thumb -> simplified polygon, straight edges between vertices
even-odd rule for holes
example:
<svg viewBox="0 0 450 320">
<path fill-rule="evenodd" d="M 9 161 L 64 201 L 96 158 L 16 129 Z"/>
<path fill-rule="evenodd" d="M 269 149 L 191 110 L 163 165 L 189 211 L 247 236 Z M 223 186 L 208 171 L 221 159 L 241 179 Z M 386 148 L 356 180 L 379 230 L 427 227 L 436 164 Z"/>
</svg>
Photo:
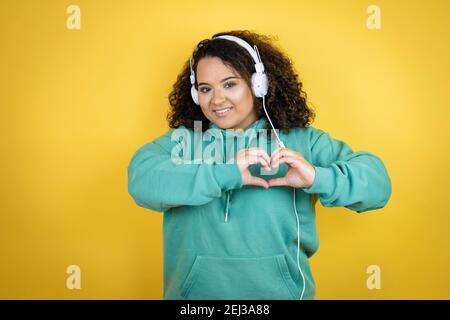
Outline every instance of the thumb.
<svg viewBox="0 0 450 320">
<path fill-rule="evenodd" d="M 269 186 L 286 186 L 288 185 L 286 180 L 283 176 L 283 178 L 278 178 L 272 179 L 268 181 Z"/>
<path fill-rule="evenodd" d="M 257 177 L 251 176 L 248 182 L 248 184 L 253 185 L 260 186 L 266 188 L 266 189 L 269 188 L 269 185 L 267 181 L 261 178 Z"/>
</svg>

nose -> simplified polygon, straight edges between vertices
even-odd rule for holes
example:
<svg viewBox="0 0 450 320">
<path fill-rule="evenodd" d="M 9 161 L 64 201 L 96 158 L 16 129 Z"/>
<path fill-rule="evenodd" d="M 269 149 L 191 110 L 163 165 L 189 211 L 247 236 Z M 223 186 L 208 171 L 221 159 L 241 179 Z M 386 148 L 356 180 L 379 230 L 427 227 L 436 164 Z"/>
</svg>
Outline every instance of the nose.
<svg viewBox="0 0 450 320">
<path fill-rule="evenodd" d="M 223 93 L 220 89 L 215 89 L 213 93 L 213 96 L 211 100 L 211 103 L 215 105 L 220 105 L 225 101 L 225 97 Z"/>
</svg>

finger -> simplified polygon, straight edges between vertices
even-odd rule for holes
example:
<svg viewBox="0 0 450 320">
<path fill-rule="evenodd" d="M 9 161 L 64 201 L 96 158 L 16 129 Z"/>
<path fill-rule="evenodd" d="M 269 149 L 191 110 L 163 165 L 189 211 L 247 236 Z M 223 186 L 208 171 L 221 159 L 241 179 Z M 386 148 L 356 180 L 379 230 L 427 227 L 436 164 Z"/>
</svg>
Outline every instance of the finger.
<svg viewBox="0 0 450 320">
<path fill-rule="evenodd" d="M 259 186 L 266 188 L 266 189 L 269 188 L 269 185 L 267 181 L 261 178 L 252 176 L 249 179 L 248 184 Z"/>
<path fill-rule="evenodd" d="M 247 150 L 241 150 L 236 158 L 238 160 L 242 162 L 242 161 L 247 162 L 251 160 L 249 159 L 253 159 L 257 157 L 258 155 L 252 152 L 250 152 Z"/>
<path fill-rule="evenodd" d="M 298 153 L 295 152 L 291 150 L 285 149 L 283 150 L 281 150 L 274 155 L 272 155 L 271 162 L 271 166 L 274 168 L 280 165 L 280 159 L 287 158 L 297 158 L 299 157 Z"/>
<path fill-rule="evenodd" d="M 259 163 L 267 169 L 270 170 L 270 168 L 269 163 L 261 156 L 255 155 L 251 155 L 246 158 L 246 161 L 248 165 L 255 164 Z"/>
<path fill-rule="evenodd" d="M 258 161 L 266 170 L 270 170 L 270 165 L 268 161 L 266 161 L 266 159 L 261 156 L 258 156 Z"/>
<path fill-rule="evenodd" d="M 300 161 L 297 157 L 293 157 L 287 156 L 289 157 L 284 157 L 279 160 L 278 164 L 286 163 L 290 166 L 294 168 L 300 168 L 301 164 L 300 165 Z"/>
<path fill-rule="evenodd" d="M 271 162 L 271 166 L 274 168 L 279 166 L 279 160 L 283 157 L 284 157 L 286 153 L 285 149 L 279 148 L 272 154 L 270 164 Z"/>
<path fill-rule="evenodd" d="M 249 164 L 253 164 L 260 163 L 264 165 L 264 166 L 268 166 L 268 162 L 262 157 L 257 155 L 248 155 L 246 158 L 246 162 Z"/>
<path fill-rule="evenodd" d="M 260 148 L 251 148 L 249 149 L 248 149 L 250 154 L 255 154 L 261 156 L 269 163 L 271 162 L 271 158 L 270 157 L 264 149 Z"/>
<path fill-rule="evenodd" d="M 273 153 L 272 151 L 271 157 L 273 157 L 281 153 L 282 154 L 291 156 L 300 155 L 299 153 L 293 150 L 286 148 L 277 148 Z"/>
<path fill-rule="evenodd" d="M 271 159 L 285 148 L 280 147 L 276 149 L 271 153 Z"/>
<path fill-rule="evenodd" d="M 249 159 L 253 157 L 259 157 L 264 160 L 267 165 L 271 164 L 270 163 L 270 158 L 268 154 L 263 150 L 258 150 L 255 148 L 253 149 L 247 149 L 247 151 L 245 154 L 245 156 Z"/>
<path fill-rule="evenodd" d="M 289 149 L 280 147 L 281 148 L 277 148 L 271 155 L 271 159 L 270 163 L 277 163 L 279 158 L 284 157 L 282 156 L 288 155 L 286 154 L 290 151 Z"/>
<path fill-rule="evenodd" d="M 283 176 L 282 178 L 278 178 L 272 179 L 268 181 L 269 186 L 287 186 L 288 184 L 285 178 Z"/>
</svg>

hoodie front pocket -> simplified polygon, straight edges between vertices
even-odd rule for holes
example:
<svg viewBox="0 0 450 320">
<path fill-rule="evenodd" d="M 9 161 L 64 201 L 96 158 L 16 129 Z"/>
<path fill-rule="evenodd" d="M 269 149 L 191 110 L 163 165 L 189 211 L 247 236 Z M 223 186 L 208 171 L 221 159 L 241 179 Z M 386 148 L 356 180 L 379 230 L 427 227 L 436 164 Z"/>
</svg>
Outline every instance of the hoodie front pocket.
<svg viewBox="0 0 450 320">
<path fill-rule="evenodd" d="M 287 300 L 298 299 L 298 290 L 288 270 L 285 257 L 283 254 L 273 256 L 252 258 L 197 256 L 191 269 L 181 289 L 181 294 L 185 299 L 200 300 L 220 300 L 224 299 L 249 300 Z"/>
</svg>

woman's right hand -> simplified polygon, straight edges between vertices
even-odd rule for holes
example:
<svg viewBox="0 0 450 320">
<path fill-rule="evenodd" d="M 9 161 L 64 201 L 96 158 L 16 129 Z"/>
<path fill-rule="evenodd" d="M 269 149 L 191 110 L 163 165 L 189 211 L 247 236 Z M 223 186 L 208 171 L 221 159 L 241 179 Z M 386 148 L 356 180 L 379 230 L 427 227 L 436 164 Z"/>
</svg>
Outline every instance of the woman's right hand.
<svg viewBox="0 0 450 320">
<path fill-rule="evenodd" d="M 269 185 L 267 181 L 261 178 L 253 176 L 252 175 L 249 170 L 248 167 L 253 164 L 260 163 L 266 170 L 270 170 L 270 158 L 268 154 L 261 148 L 251 148 L 247 149 L 243 149 L 239 150 L 235 157 L 238 166 L 242 176 L 243 185 L 254 185 L 263 187 L 267 189 Z"/>
</svg>

